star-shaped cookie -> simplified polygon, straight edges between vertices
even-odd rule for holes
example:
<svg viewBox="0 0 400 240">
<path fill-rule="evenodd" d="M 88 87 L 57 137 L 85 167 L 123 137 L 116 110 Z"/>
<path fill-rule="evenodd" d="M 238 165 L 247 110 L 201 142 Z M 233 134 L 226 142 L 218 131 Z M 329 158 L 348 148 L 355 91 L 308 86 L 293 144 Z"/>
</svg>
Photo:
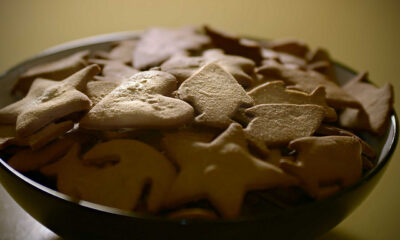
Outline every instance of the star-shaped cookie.
<svg viewBox="0 0 400 240">
<path fill-rule="evenodd" d="M 96 65 L 90 65 L 62 81 L 50 85 L 47 81 L 46 84 L 39 84 L 38 88 L 31 89 L 32 95 L 27 96 L 18 102 L 13 103 L 21 108 L 17 117 L 16 126 L 17 135 L 21 137 L 28 136 L 55 120 L 73 113 L 90 109 L 91 101 L 85 94 L 81 92 L 85 89 L 87 81 L 100 71 L 99 67 Z M 40 94 L 32 94 L 38 92 Z M 29 101 L 26 105 L 25 103 Z"/>
<path fill-rule="evenodd" d="M 194 201 L 205 198 L 209 200 L 225 219 L 239 216 L 244 195 L 248 190 L 265 189 L 296 184 L 297 180 L 287 175 L 280 169 L 268 163 L 262 161 L 254 157 L 239 144 L 236 142 L 245 142 L 245 137 L 240 124 L 232 124 L 226 131 L 210 143 L 203 143 L 197 142 L 186 148 L 181 150 L 188 154 L 178 155 L 173 157 L 186 156 L 191 155 L 182 159 L 174 159 L 179 163 L 180 171 L 165 200 L 164 204 L 169 207 L 174 207 L 187 202 Z M 179 148 L 179 146 L 171 146 L 171 148 Z"/>
</svg>

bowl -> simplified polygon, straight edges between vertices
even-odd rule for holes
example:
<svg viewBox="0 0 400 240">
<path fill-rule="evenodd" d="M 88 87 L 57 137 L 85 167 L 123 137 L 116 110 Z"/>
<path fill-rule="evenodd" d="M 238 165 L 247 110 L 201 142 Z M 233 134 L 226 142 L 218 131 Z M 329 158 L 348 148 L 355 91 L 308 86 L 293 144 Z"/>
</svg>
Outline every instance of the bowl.
<svg viewBox="0 0 400 240">
<path fill-rule="evenodd" d="M 229 220 L 221 219 L 209 221 L 193 220 L 175 220 L 123 211 L 84 201 L 78 201 L 39 183 L 11 168 L 4 160 L 0 158 L 0 182 L 17 203 L 27 212 L 45 226 L 60 236 L 65 239 L 203 239 L 312 239 L 323 234 L 334 227 L 349 215 L 370 193 L 383 174 L 397 144 L 398 136 L 398 119 L 394 110 L 390 117 L 390 122 L 386 132 L 383 136 L 378 138 L 367 134 L 362 134 L 362 138 L 372 146 L 377 152 L 377 164 L 370 170 L 356 183 L 327 198 L 277 212 L 263 212 L 251 217 L 245 217 Z M 75 52 L 86 49 L 95 50 L 108 50 L 113 42 L 128 39 L 138 38 L 140 32 L 134 31 L 102 35 L 72 42 L 51 48 L 32 58 L 14 67 L 0 76 L 0 85 L 5 86 L 11 86 L 18 76 L 27 69 L 35 65 L 58 59 Z M 343 84 L 355 76 L 356 72 L 336 62 L 335 68 L 339 83 Z M 0 106 L 4 106 L 16 100 L 9 93 L 10 88 L 2 87 L 0 91 Z"/>
</svg>

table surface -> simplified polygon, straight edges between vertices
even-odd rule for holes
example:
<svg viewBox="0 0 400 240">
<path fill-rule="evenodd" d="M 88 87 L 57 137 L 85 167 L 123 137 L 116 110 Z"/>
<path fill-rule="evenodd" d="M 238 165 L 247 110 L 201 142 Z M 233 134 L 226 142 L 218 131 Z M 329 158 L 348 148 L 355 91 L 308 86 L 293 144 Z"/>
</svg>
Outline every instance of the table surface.
<svg viewBox="0 0 400 240">
<path fill-rule="evenodd" d="M 304 40 L 313 48 L 321 46 L 330 50 L 332 57 L 358 71 L 369 70 L 370 79 L 379 85 L 389 82 L 393 84 L 396 95 L 400 93 L 399 71 L 400 67 L 400 30 L 398 26 L 400 22 L 400 1 L 393 0 L 381 1 L 368 0 L 338 1 L 275 1 L 253 0 L 240 1 L 236 0 L 170 1 L 155 0 L 151 1 L 97 0 L 80 1 L 76 0 L 64 1 L 38 0 L 34 1 L 11 0 L 0 0 L 0 7 L 0 73 L 21 61 L 47 48 L 67 41 L 104 33 L 148 28 L 150 26 L 177 26 L 207 23 L 216 27 L 239 34 L 270 39 L 293 37 Z M 383 178 L 371 194 L 353 214 L 328 233 L 321 237 L 322 240 L 337 239 L 341 240 L 396 239 L 400 238 L 400 189 L 398 185 L 400 178 L 399 150 L 397 149 Z M 0 240 L 43 240 L 59 238 L 34 220 L 17 205 L 0 185 Z M 395 102 L 395 109 L 399 110 L 399 103 Z"/>
</svg>

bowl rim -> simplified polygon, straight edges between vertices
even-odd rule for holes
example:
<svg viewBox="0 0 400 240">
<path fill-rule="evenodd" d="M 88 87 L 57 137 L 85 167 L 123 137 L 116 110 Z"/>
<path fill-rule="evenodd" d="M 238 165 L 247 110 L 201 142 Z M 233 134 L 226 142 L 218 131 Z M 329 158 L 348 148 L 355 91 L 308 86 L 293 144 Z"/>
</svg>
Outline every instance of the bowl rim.
<svg viewBox="0 0 400 240">
<path fill-rule="evenodd" d="M 94 203 L 88 201 L 75 199 L 67 195 L 52 189 L 33 180 L 27 177 L 10 166 L 0 157 L 0 166 L 8 174 L 19 179 L 25 184 L 43 194 L 48 195 L 69 204 L 75 204 L 79 207 L 84 208 L 87 210 L 102 212 L 103 214 L 118 215 L 142 221 L 157 221 L 160 223 L 175 223 L 180 225 L 201 224 L 224 224 L 257 221 L 274 218 L 275 216 L 285 214 L 292 214 L 303 209 L 318 205 L 322 205 L 329 201 L 335 200 L 359 187 L 370 180 L 386 166 L 391 158 L 397 146 L 399 135 L 399 131 L 398 127 L 399 123 L 398 116 L 393 108 L 389 121 L 393 128 L 394 133 L 391 139 L 385 140 L 390 142 L 390 148 L 374 168 L 362 176 L 360 180 L 353 184 L 344 188 L 337 193 L 324 199 L 308 202 L 299 206 L 287 209 L 279 213 L 266 215 L 260 214 L 253 216 L 246 216 L 230 219 L 219 218 L 214 220 L 188 219 L 170 219 L 163 216 L 157 216 L 146 214 L 127 211 Z M 138 38 L 140 33 L 144 30 L 139 30 L 135 31 L 131 31 L 117 32 L 97 35 L 67 42 L 47 49 L 15 65 L 0 75 L 0 81 L 11 73 L 16 71 L 23 66 L 40 58 L 45 57 L 65 51 L 76 50 L 82 48 L 87 48 L 91 45 L 113 43 L 111 42 Z M 358 73 L 353 69 L 341 63 L 334 61 L 335 66 L 355 75 Z M 248 38 L 252 40 L 257 38 Z"/>
</svg>

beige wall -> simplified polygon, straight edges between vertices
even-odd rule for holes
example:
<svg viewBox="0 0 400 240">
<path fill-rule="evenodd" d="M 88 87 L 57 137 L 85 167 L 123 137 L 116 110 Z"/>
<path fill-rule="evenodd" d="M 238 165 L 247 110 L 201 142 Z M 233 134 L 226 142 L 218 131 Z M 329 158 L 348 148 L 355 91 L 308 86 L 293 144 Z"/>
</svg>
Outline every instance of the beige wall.
<svg viewBox="0 0 400 240">
<path fill-rule="evenodd" d="M 176 26 L 206 23 L 239 34 L 265 38 L 296 37 L 306 41 L 313 47 L 322 46 L 330 50 L 333 57 L 358 71 L 369 70 L 371 79 L 380 85 L 388 81 L 394 85 L 396 94 L 400 94 L 400 61 L 400 1 L 392 0 L 366 0 L 306 1 L 220 0 L 206 0 L 198 1 L 190 0 L 172 1 L 155 0 L 137 1 L 74 0 L 64 1 L 48 0 L 0 0 L 0 72 L 4 71 L 20 61 L 51 46 L 67 41 L 98 34 L 119 31 L 141 29 L 151 26 Z M 350 217 L 322 239 L 396 239 L 400 234 L 399 224 L 400 220 L 400 188 L 398 187 L 400 167 L 399 151 L 397 151 L 387 172 L 377 188 L 366 202 Z M 397 102 L 395 108 L 400 109 Z"/>
</svg>

